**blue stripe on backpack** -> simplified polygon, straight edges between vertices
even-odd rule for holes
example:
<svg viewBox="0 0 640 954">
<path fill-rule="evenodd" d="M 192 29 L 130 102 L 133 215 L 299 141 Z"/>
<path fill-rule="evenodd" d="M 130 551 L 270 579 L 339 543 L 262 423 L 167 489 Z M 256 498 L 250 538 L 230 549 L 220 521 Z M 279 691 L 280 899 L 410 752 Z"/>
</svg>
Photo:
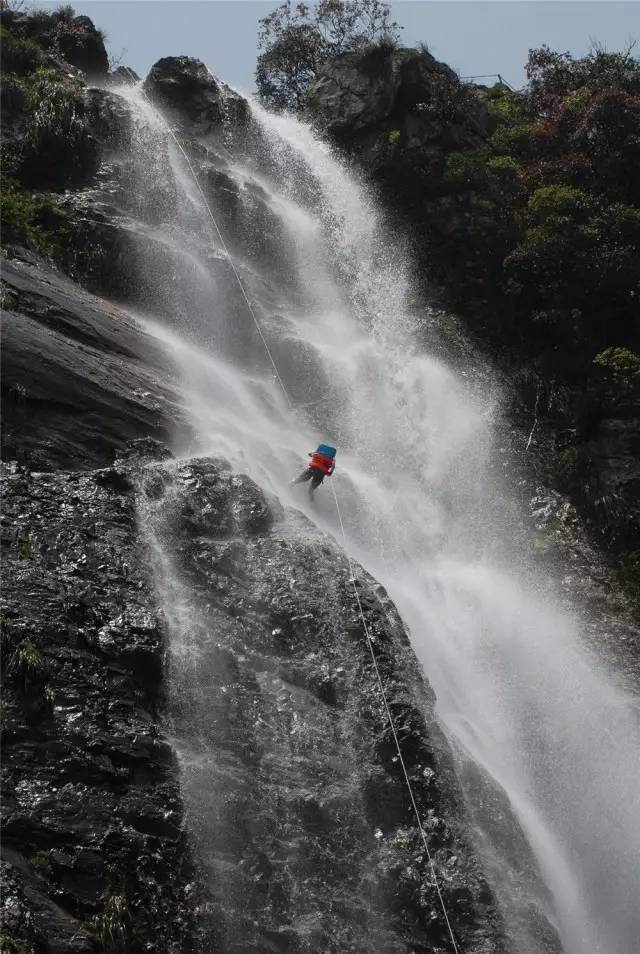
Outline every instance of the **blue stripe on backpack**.
<svg viewBox="0 0 640 954">
<path fill-rule="evenodd" d="M 329 445 L 323 444 L 318 445 L 316 453 L 320 454 L 326 457 L 333 458 L 336 454 L 336 448 Z"/>
</svg>

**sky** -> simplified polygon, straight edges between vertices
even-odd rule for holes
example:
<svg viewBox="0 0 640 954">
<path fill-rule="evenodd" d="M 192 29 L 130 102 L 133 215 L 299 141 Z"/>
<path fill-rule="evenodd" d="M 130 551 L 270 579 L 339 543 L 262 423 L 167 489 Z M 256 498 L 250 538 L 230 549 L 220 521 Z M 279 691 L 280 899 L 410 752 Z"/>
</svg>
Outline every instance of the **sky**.
<svg viewBox="0 0 640 954">
<path fill-rule="evenodd" d="M 585 53 L 594 39 L 610 50 L 620 49 L 636 37 L 640 43 L 640 2 L 636 0 L 447 0 L 402 0 L 390 4 L 394 18 L 403 26 L 402 41 L 407 47 L 424 41 L 436 58 L 444 60 L 466 77 L 500 73 L 514 88 L 522 85 L 528 49 L 546 43 L 552 48 L 580 55 Z M 277 7 L 279 0 L 80 0 L 72 4 L 78 14 L 87 14 L 106 34 L 110 57 L 144 75 L 161 56 L 186 54 L 202 59 L 213 73 L 245 94 L 252 91 L 256 57 L 258 19 Z M 27 4 L 43 8 L 57 8 L 63 0 L 44 0 Z"/>
</svg>

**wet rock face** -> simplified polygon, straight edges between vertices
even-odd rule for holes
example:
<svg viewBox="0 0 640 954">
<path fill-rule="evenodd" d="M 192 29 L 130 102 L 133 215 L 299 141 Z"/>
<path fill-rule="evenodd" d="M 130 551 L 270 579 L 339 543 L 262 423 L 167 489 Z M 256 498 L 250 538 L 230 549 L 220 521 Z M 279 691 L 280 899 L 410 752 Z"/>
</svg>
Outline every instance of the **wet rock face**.
<svg viewBox="0 0 640 954">
<path fill-rule="evenodd" d="M 222 460 L 174 461 L 164 447 L 148 439 L 131 445 L 112 467 L 80 473 L 35 474 L 11 465 L 4 478 L 2 623 L 5 680 L 3 719 L 3 897 L 5 930 L 29 951 L 89 953 L 120 937 L 121 950 L 182 954 L 195 950 L 311 952 L 399 952 L 450 948 L 448 936 L 398 762 L 352 592 L 348 565 L 339 548 L 295 511 L 284 511 L 245 476 L 233 474 Z M 384 590 L 359 572 L 361 599 L 452 925 L 460 945 L 475 954 L 503 951 L 499 917 L 467 837 L 448 750 L 434 720 L 433 703 L 398 617 Z M 173 752 L 162 731 L 170 723 L 180 765 L 180 791 Z"/>
<path fill-rule="evenodd" d="M 4 477 L 2 627 L 4 681 L 2 717 L 4 928 L 21 950 L 58 953 L 103 950 L 182 952 L 193 950 L 192 902 L 189 897 L 190 871 L 174 757 L 158 723 L 165 650 L 163 621 L 156 607 L 137 528 L 133 483 L 114 470 L 77 474 L 33 474 L 13 466 Z M 115 937 L 121 947 L 108 947 Z"/>
<path fill-rule="evenodd" d="M 201 909 L 203 934 L 210 949 L 229 951 L 338 952 L 402 952 L 452 949 L 381 700 L 353 593 L 348 564 L 339 548 L 295 511 L 284 511 L 247 478 L 233 474 L 219 461 L 193 460 L 148 467 L 143 485 L 145 519 L 160 553 L 159 592 L 166 608 L 170 637 L 169 700 L 196 858 L 208 893 Z M 435 721 L 433 703 L 398 616 L 382 588 L 358 570 L 361 599 L 447 907 L 461 950 L 486 953 L 504 950 L 492 897 L 465 834 L 462 805 L 447 748 Z"/>
<path fill-rule="evenodd" d="M 182 125 L 196 126 L 201 135 L 216 130 L 226 122 L 234 124 L 246 121 L 249 114 L 248 105 L 244 99 L 213 77 L 201 61 L 190 57 L 164 57 L 153 66 L 144 84 L 144 90 L 149 99 L 164 111 L 168 110 L 173 118 Z"/>
<path fill-rule="evenodd" d="M 160 346 L 125 313 L 90 295 L 42 264 L 12 260 L 3 262 L 2 369 L 3 424 L 2 449 L 4 460 L 16 459 L 36 470 L 92 468 L 112 462 L 114 452 L 124 448 L 126 441 L 146 434 L 166 439 L 182 419 L 178 395 L 167 382 L 168 360 Z"/>
</svg>

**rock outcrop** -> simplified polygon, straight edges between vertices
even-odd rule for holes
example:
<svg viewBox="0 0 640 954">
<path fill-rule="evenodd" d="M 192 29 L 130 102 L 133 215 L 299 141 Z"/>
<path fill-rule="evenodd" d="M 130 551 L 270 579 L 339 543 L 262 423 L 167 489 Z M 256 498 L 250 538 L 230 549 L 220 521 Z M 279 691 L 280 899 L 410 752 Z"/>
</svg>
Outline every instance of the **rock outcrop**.
<svg viewBox="0 0 640 954">
<path fill-rule="evenodd" d="M 395 185 L 412 191 L 413 196 L 424 187 L 433 187 L 441 174 L 446 155 L 450 150 L 477 146 L 483 142 L 494 126 L 484 100 L 468 86 L 445 64 L 438 61 L 428 52 L 402 49 L 392 51 L 380 46 L 367 53 L 345 53 L 328 62 L 320 71 L 306 98 L 306 108 L 309 115 L 325 132 L 357 154 L 371 172 L 383 181 L 392 180 Z"/>
<path fill-rule="evenodd" d="M 193 130 L 195 126 L 200 135 L 205 135 L 227 124 L 237 126 L 247 121 L 249 114 L 247 101 L 211 75 L 204 63 L 191 57 L 163 57 L 152 68 L 144 83 L 144 90 L 149 99 L 174 121 L 181 126 L 187 125 Z"/>
<path fill-rule="evenodd" d="M 104 43 L 103 35 L 95 27 L 91 19 L 86 16 L 77 16 L 71 20 L 68 29 L 61 32 L 58 42 L 60 51 L 65 60 L 85 73 L 89 79 L 100 79 L 106 76 L 109 66 L 108 58 Z"/>
</svg>

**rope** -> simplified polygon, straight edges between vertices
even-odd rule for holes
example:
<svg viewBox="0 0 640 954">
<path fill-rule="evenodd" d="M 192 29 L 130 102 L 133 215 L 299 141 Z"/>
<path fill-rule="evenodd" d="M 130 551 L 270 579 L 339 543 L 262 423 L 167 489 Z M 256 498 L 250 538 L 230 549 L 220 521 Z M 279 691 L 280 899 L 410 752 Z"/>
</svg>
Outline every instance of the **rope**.
<svg viewBox="0 0 640 954">
<path fill-rule="evenodd" d="M 352 583 L 360 617 L 375 671 L 376 679 L 383 702 L 419 831 L 428 861 L 439 902 L 455 954 L 460 954 L 441 890 L 436 871 L 406 765 L 402 753 L 400 743 L 375 654 L 372 637 L 364 613 L 351 558 L 348 552 L 346 534 L 341 510 L 334 483 L 330 482 L 340 526 L 344 550 L 348 561 L 350 582 Z M 294 411 L 294 406 L 281 376 L 240 276 L 191 162 L 186 152 L 164 118 L 155 108 L 142 88 L 140 87 L 145 99 L 158 115 L 186 161 L 192 176 L 204 203 L 218 238 L 236 278 L 249 312 L 254 322 L 276 376 L 290 409 Z"/>
<path fill-rule="evenodd" d="M 139 87 L 146 101 L 160 119 L 185 160 L 213 225 L 216 234 L 229 264 L 232 269 L 243 297 L 274 371 L 277 380 L 281 388 L 290 409 L 293 410 L 293 404 L 279 372 L 275 361 L 253 307 L 245 289 L 243 282 L 228 249 L 222 233 L 213 214 L 204 191 L 201 186 L 197 175 L 187 153 L 171 128 L 150 100 L 142 86 Z"/>
<path fill-rule="evenodd" d="M 341 510 L 334 484 L 331 485 L 343 539 L 343 544 L 349 567 L 350 581 L 352 583 L 360 617 L 362 623 L 375 672 L 376 678 L 392 734 L 420 834 L 425 850 L 443 915 L 455 954 L 460 954 L 455 938 L 439 883 L 435 867 L 428 844 L 427 836 L 422 823 L 407 768 L 405 763 L 395 725 L 375 654 L 372 637 L 364 613 L 351 558 L 348 552 L 346 536 Z"/>
</svg>

